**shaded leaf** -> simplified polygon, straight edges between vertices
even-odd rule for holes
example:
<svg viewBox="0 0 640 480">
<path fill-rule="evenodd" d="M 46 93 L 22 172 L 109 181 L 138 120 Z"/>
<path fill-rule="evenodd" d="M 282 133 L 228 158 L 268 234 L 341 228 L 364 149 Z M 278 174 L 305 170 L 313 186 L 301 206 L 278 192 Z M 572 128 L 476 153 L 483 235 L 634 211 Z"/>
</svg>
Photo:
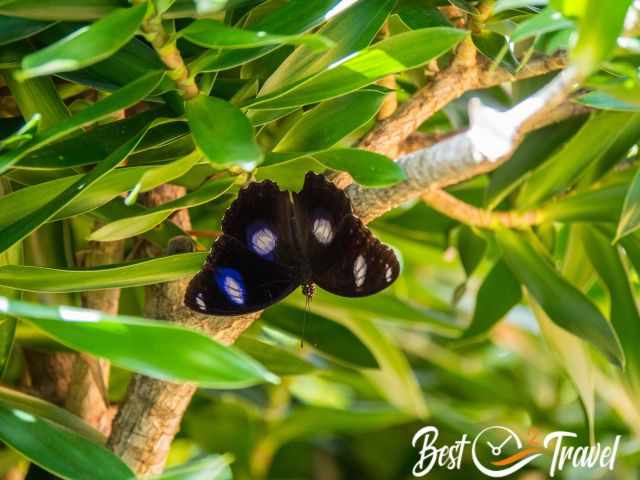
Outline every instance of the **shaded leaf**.
<svg viewBox="0 0 640 480">
<path fill-rule="evenodd" d="M 538 239 L 531 234 L 518 234 L 504 229 L 495 234 L 503 253 L 505 261 L 514 275 L 527 289 L 553 321 L 561 327 L 593 344 L 611 361 L 620 366 L 624 364 L 624 355 L 617 337 L 610 324 L 587 298 L 557 272 L 539 244 Z"/>
<path fill-rule="evenodd" d="M 0 154 L 0 173 L 4 172 L 31 152 L 89 124 L 97 121 L 134 104 L 141 100 L 151 93 L 164 76 L 164 72 L 151 72 L 126 86 L 102 100 L 86 108 L 79 113 L 45 130 L 32 141 L 17 149 Z"/>
<path fill-rule="evenodd" d="M 338 359 L 362 368 L 376 368 L 378 365 L 375 359 L 364 344 L 345 327 L 313 312 L 309 312 L 287 305 L 275 305 L 264 312 L 262 318 L 268 325 L 278 328 L 308 342 L 318 350 Z M 305 321 L 308 322 L 308 329 L 305 330 Z"/>
<path fill-rule="evenodd" d="M 516 305 L 522 300 L 522 294 L 520 284 L 503 261 L 499 259 L 485 278 L 478 291 L 473 317 L 470 325 L 463 333 L 462 338 L 471 338 L 485 334 L 498 322 Z"/>
</svg>

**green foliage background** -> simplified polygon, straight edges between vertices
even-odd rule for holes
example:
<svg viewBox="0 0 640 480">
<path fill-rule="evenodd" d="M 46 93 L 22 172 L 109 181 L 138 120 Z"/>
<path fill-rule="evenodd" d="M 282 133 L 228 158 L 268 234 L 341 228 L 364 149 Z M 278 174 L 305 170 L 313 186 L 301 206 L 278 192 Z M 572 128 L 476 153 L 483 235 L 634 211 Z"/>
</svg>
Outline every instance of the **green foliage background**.
<svg viewBox="0 0 640 480">
<path fill-rule="evenodd" d="M 173 444 L 164 478 L 348 478 L 407 479 L 418 456 L 409 441 L 424 423 L 439 426 L 443 444 L 495 424 L 507 425 L 526 436 L 527 429 L 577 431 L 579 444 L 624 435 L 614 478 L 636 478 L 639 461 L 640 409 L 640 319 L 637 308 L 638 270 L 640 266 L 638 144 L 640 137 L 639 48 L 632 23 L 621 37 L 630 1 L 564 0 L 435 1 L 431 0 L 150 1 L 0 0 L 0 265 L 0 440 L 0 474 L 31 461 L 63 478 L 134 478 L 128 467 L 102 445 L 105 438 L 60 407 L 17 391 L 25 368 L 24 349 L 73 349 L 109 359 L 114 366 L 108 395 L 114 403 L 122 402 L 132 371 L 167 380 L 193 382 L 200 386 Z M 271 178 L 287 189 L 299 189 L 306 171 L 345 171 L 367 189 L 397 186 L 407 174 L 387 156 L 356 148 L 391 94 L 403 102 L 432 81 L 425 64 L 446 68 L 458 43 L 469 37 L 491 67 L 517 73 L 537 57 L 568 54 L 568 68 L 585 80 L 571 101 L 591 109 L 528 134 L 509 161 L 492 172 L 447 189 L 450 194 L 474 207 L 529 219 L 509 226 L 500 221 L 482 226 L 438 212 L 419 200 L 398 206 L 370 226 L 381 239 L 397 249 L 404 270 L 392 288 L 371 298 L 344 299 L 321 292 L 313 300 L 302 347 L 304 299 L 298 294 L 269 309 L 230 348 L 188 329 L 143 317 L 145 286 L 187 277 L 199 270 L 222 216 L 239 189 L 250 180 Z M 418 131 L 440 137 L 468 126 L 467 103 L 472 95 L 501 110 L 522 102 L 553 77 L 546 75 L 469 93 L 432 115 Z M 126 261 L 111 265 L 82 269 L 79 254 L 106 241 L 124 241 Z M 109 288 L 122 288 L 118 317 L 80 309 L 80 293 Z M 186 234 L 169 219 L 181 209 L 189 209 L 198 251 L 160 257 L 172 237 Z M 142 195 L 167 182 L 187 188 L 185 197 L 147 209 Z M 434 470 L 432 478 L 475 478 L 478 474 L 466 456 L 461 471 Z M 561 478 L 610 478 L 605 471 L 565 470 Z M 467 29 L 456 28 L 444 13 L 451 2 L 467 20 Z M 165 66 L 172 54 L 183 58 L 189 74 Z M 525 473 L 548 471 L 548 459 L 534 462 Z M 395 74 L 394 92 L 376 82 Z"/>
</svg>

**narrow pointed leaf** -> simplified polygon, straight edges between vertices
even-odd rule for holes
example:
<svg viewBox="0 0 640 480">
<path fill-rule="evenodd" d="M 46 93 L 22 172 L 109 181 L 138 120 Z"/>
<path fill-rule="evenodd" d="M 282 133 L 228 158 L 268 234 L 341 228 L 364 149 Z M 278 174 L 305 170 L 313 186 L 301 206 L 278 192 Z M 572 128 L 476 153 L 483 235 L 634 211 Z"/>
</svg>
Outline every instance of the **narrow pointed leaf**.
<svg viewBox="0 0 640 480">
<path fill-rule="evenodd" d="M 10 265 L 0 266 L 0 285 L 14 289 L 30 291 L 53 292 L 66 292 L 98 290 L 112 288 L 120 288 L 146 285 L 171 281 L 193 275 L 199 271 L 206 257 L 206 253 L 186 253 L 139 261 L 131 263 L 116 264 L 98 268 L 78 269 L 65 269 L 20 265 Z"/>
<path fill-rule="evenodd" d="M 125 44 L 134 36 L 146 13 L 148 4 L 143 3 L 124 9 L 119 9 L 87 27 L 81 28 L 72 34 L 59 41 L 23 58 L 22 63 L 22 70 L 17 73 L 17 77 L 22 80 L 38 76 L 49 75 L 61 72 L 77 70 L 88 65 L 96 63 L 112 54 Z"/>
<path fill-rule="evenodd" d="M 288 35 L 271 34 L 261 30 L 250 30 L 231 27 L 220 22 L 208 19 L 201 19 L 195 21 L 179 32 L 180 36 L 195 44 L 208 48 L 234 49 L 251 48 L 284 44 L 295 45 L 304 44 L 313 49 L 322 50 L 332 46 L 331 42 L 319 35 L 310 34 Z"/>
<path fill-rule="evenodd" d="M 72 132 L 130 106 L 147 97 L 159 83 L 164 76 L 164 72 L 151 72 L 118 90 L 104 99 L 88 107 L 77 114 L 45 130 L 32 141 L 16 149 L 0 154 L 0 173 L 4 172 L 34 150 L 57 140 Z"/>
<path fill-rule="evenodd" d="M 114 241 L 132 237 L 143 233 L 153 228 L 162 222 L 178 209 L 184 209 L 189 208 L 209 202 L 223 194 L 233 185 L 234 179 L 225 179 L 209 183 L 197 190 L 171 202 L 166 203 L 152 209 L 149 209 L 140 214 L 135 215 L 104 225 L 90 235 L 89 240 L 100 241 Z"/>
<path fill-rule="evenodd" d="M 82 177 L 47 204 L 25 217 L 19 219 L 10 225 L 0 230 L 0 252 L 4 251 L 12 245 L 32 232 L 59 212 L 71 201 L 83 191 L 89 188 L 126 158 L 129 153 L 134 149 L 144 134 L 144 131 L 137 134 L 101 162 L 90 172 Z"/>
<path fill-rule="evenodd" d="M 624 365 L 624 354 L 612 326 L 594 305 L 578 290 L 557 272 L 544 252 L 543 248 L 532 234 L 519 234 L 505 229 L 496 233 L 496 238 L 503 252 L 505 261 L 514 275 L 527 289 L 553 321 L 561 327 L 593 344 L 611 361 L 620 366 Z"/>
<path fill-rule="evenodd" d="M 53 307 L 10 300 L 0 296 L 0 311 L 25 319 L 49 335 L 68 347 L 108 359 L 119 366 L 157 378 L 174 381 L 186 381 L 213 388 L 239 388 L 265 381 L 278 382 L 278 378 L 249 357 L 202 334 L 164 321 L 147 320 L 139 317 L 106 315 L 98 311 L 65 306 Z"/>
<path fill-rule="evenodd" d="M 341 63 L 299 83 L 294 87 L 259 97 L 246 105 L 247 107 L 263 109 L 276 109 L 304 105 L 336 97 L 354 91 L 388 75 L 420 66 L 448 51 L 456 45 L 467 35 L 466 31 L 443 27 L 411 31 L 393 36 L 355 54 Z"/>
</svg>

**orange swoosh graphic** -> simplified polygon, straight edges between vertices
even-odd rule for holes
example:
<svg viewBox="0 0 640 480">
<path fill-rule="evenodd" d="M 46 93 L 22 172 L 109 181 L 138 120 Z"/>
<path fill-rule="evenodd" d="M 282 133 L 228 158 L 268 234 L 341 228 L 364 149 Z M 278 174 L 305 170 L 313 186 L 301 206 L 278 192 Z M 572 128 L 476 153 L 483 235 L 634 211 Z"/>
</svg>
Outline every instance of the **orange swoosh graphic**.
<svg viewBox="0 0 640 480">
<path fill-rule="evenodd" d="M 516 462 L 521 459 L 529 455 L 537 453 L 544 451 L 540 448 L 527 448 L 506 458 L 495 462 L 490 462 L 496 466 L 504 466 L 509 465 Z"/>
</svg>

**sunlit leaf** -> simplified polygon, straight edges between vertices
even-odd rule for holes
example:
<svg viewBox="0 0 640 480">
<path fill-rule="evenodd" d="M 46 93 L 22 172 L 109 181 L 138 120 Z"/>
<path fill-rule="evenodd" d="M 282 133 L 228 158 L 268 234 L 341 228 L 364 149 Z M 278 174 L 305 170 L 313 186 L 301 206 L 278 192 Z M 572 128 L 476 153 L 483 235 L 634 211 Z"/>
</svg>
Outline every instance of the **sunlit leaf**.
<svg viewBox="0 0 640 480">
<path fill-rule="evenodd" d="M 117 10 L 88 27 L 84 27 L 78 30 L 71 35 L 39 51 L 26 56 L 22 61 L 22 70 L 15 75 L 22 80 L 29 78 L 67 71 L 76 70 L 99 61 L 116 51 L 134 36 L 147 11 L 147 4 L 143 3 L 126 9 Z"/>
<path fill-rule="evenodd" d="M 98 311 L 65 306 L 51 307 L 30 303 L 20 302 L 0 297 L 0 311 L 26 319 L 64 345 L 111 360 L 114 364 L 158 378 L 176 381 L 188 381 L 215 388 L 237 388 L 265 381 L 277 382 L 277 378 L 249 357 L 208 337 L 194 331 L 163 321 L 148 320 L 136 317 L 108 315 Z M 172 354 L 167 355 L 168 348 Z"/>
</svg>

